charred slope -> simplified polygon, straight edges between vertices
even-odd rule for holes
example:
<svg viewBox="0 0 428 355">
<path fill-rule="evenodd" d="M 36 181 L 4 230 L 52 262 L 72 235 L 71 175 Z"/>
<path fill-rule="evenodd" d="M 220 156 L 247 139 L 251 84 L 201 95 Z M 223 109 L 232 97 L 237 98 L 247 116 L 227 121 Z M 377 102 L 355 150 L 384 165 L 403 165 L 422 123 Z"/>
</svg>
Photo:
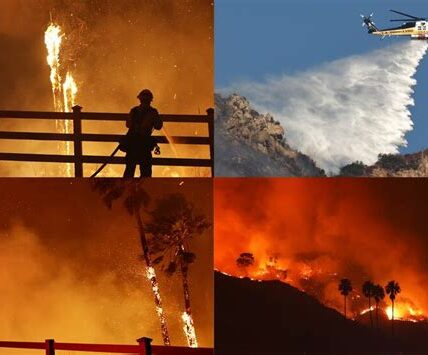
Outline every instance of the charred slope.
<svg viewBox="0 0 428 355">
<path fill-rule="evenodd" d="M 227 276 L 217 272 L 215 276 L 215 305 L 216 309 L 215 328 L 215 334 L 216 352 L 220 354 L 261 353 L 275 352 L 282 353 L 286 351 L 318 351 L 339 353 L 373 351 L 404 350 L 422 350 L 425 345 L 422 340 L 427 336 L 427 327 L 419 325 L 417 329 L 413 327 L 413 323 L 405 322 L 396 322 L 405 324 L 406 331 L 403 339 L 392 342 L 385 337 L 356 322 L 346 319 L 338 312 L 324 306 L 315 299 L 287 284 L 276 281 L 255 282 L 247 278 L 241 279 Z M 402 332 L 400 323 L 395 325 L 397 334 Z M 402 340 L 409 336 L 412 342 Z M 417 344 L 416 337 L 421 344 Z"/>
<path fill-rule="evenodd" d="M 252 109 L 246 98 L 234 94 L 226 98 L 216 93 L 215 98 L 215 170 L 217 176 L 325 176 L 324 171 L 318 168 L 309 157 L 289 147 L 284 138 L 284 128 L 268 114 L 262 115 Z"/>
</svg>

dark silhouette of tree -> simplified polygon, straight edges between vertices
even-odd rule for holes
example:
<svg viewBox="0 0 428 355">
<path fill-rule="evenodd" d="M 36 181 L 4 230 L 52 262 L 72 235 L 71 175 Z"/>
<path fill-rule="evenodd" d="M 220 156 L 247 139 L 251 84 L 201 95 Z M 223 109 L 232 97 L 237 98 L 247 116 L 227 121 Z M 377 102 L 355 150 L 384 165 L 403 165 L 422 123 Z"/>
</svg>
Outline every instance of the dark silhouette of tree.
<svg viewBox="0 0 428 355">
<path fill-rule="evenodd" d="M 143 187 L 144 183 L 143 180 L 133 179 L 98 179 L 93 182 L 93 189 L 100 194 L 106 206 L 111 210 L 113 203 L 120 200 L 127 211 L 135 220 L 138 228 L 143 254 L 143 258 L 146 265 L 146 273 L 147 277 L 150 281 L 155 303 L 157 313 L 160 320 L 164 345 L 170 345 L 170 339 L 165 316 L 163 311 L 158 282 L 152 260 L 144 224 L 141 216 L 142 210 L 147 208 L 150 201 L 150 197 Z"/>
<path fill-rule="evenodd" d="M 374 284 L 370 281 L 366 281 L 362 286 L 362 291 L 365 297 L 367 297 L 369 302 L 369 311 L 371 327 L 373 330 L 373 321 L 371 305 L 371 299 L 374 295 Z"/>
<path fill-rule="evenodd" d="M 392 335 L 394 335 L 394 307 L 395 303 L 396 295 L 401 292 L 401 289 L 397 281 L 392 280 L 388 282 L 389 283 L 385 286 L 385 290 L 391 300 L 392 304 L 392 308 L 391 327 Z"/>
<path fill-rule="evenodd" d="M 374 286 L 373 292 L 373 296 L 375 300 L 376 304 L 376 319 L 377 327 L 379 330 L 379 318 L 378 314 L 379 306 L 380 301 L 384 299 L 385 295 L 385 293 L 383 287 L 380 285 L 378 284 Z"/>
<path fill-rule="evenodd" d="M 146 224 L 146 231 L 152 235 L 150 242 L 150 249 L 155 258 L 154 263 L 163 265 L 163 270 L 170 276 L 176 273 L 177 269 L 180 269 L 183 290 L 185 311 L 182 316 L 186 331 L 185 332 L 189 346 L 193 347 L 197 347 L 197 341 L 196 334 L 193 323 L 188 277 L 189 267 L 196 259 L 196 254 L 190 250 L 189 242 L 196 237 L 200 236 L 210 226 L 205 216 L 195 212 L 194 207 L 182 194 L 174 193 L 158 200 L 154 209 L 150 211 L 151 221 Z"/>
<path fill-rule="evenodd" d="M 347 308 L 346 305 L 347 297 L 352 290 L 353 290 L 350 279 L 345 278 L 341 280 L 338 288 L 340 292 L 344 297 L 344 312 L 345 318 L 346 318 L 347 311 L 346 313 Z"/>
<path fill-rule="evenodd" d="M 340 169 L 340 176 L 352 177 L 353 176 L 364 176 L 366 173 L 367 165 L 360 161 L 356 161 L 356 162 L 349 164 L 345 166 Z"/>
<path fill-rule="evenodd" d="M 252 253 L 244 252 L 246 253 L 241 253 L 239 257 L 236 260 L 237 266 L 243 269 L 244 269 L 246 276 L 248 276 L 248 267 L 254 265 L 255 259 Z"/>
</svg>

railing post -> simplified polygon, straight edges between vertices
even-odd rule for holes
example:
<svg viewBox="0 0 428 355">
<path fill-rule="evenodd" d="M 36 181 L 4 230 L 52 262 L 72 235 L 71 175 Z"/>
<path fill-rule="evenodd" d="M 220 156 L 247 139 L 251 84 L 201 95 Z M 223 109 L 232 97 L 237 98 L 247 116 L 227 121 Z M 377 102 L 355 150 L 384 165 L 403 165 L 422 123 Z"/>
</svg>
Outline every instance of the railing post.
<svg viewBox="0 0 428 355">
<path fill-rule="evenodd" d="M 82 131 L 80 114 L 83 107 L 77 105 L 72 108 L 73 112 L 73 126 L 74 148 L 74 165 L 75 177 L 83 177 L 82 149 Z"/>
<path fill-rule="evenodd" d="M 137 341 L 139 343 L 140 349 L 140 355 L 152 355 L 152 348 L 151 344 L 152 340 L 151 338 L 144 337 L 137 339 Z"/>
<path fill-rule="evenodd" d="M 206 110 L 207 114 L 208 124 L 208 129 L 210 140 L 210 151 L 211 171 L 211 176 L 214 177 L 214 108 L 210 108 Z"/>
<path fill-rule="evenodd" d="M 55 355 L 55 346 L 54 339 L 48 339 L 44 341 L 46 342 L 45 343 L 46 355 Z"/>
</svg>

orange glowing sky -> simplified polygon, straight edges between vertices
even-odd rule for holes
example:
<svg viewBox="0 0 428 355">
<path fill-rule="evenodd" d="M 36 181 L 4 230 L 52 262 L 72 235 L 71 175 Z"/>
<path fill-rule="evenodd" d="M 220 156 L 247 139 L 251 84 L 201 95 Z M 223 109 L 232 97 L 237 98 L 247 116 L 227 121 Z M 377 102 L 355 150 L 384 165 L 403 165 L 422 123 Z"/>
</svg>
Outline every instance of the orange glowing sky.
<svg viewBox="0 0 428 355">
<path fill-rule="evenodd" d="M 60 74 L 64 79 L 67 71 L 71 73 L 76 82 L 78 90 L 75 102 L 81 106 L 85 112 L 115 112 L 128 113 L 132 107 L 138 105 L 137 94 L 144 88 L 150 88 L 154 95 L 153 105 L 162 114 L 206 114 L 206 110 L 213 106 L 214 81 L 213 28 L 214 7 L 212 1 L 188 0 L 184 1 L 120 0 L 63 1 L 59 0 L 2 0 L 0 15 L 0 52 L 5 55 L 0 56 L 0 110 L 54 111 L 54 107 L 50 79 L 50 69 L 46 61 L 47 52 L 44 41 L 44 34 L 51 20 L 61 27 L 63 35 L 60 56 Z M 0 175 L 17 177 L 38 176 L 63 176 L 50 164 L 34 164 L 10 162 L 0 162 Z M 56 154 L 59 146 L 57 142 L 25 141 L 18 145 L 16 141 L 1 139 L 0 152 Z M 177 144 L 174 148 L 161 144 L 161 158 L 209 158 L 209 146 Z M 47 121 L 1 119 L 0 126 L 1 131 L 53 132 L 56 128 Z M 163 135 L 175 136 L 208 136 L 207 124 L 187 124 L 165 123 Z M 162 167 L 154 166 L 154 176 L 161 177 L 178 176 L 185 177 L 211 176 L 209 168 L 175 167 Z M 126 128 L 124 122 L 87 122 L 83 126 L 84 133 L 126 134 Z M 117 143 L 84 142 L 83 150 L 86 155 L 110 155 Z M 122 176 L 124 167 L 108 166 L 101 176 Z M 88 163 L 85 167 L 85 176 L 90 176 L 98 166 Z"/>
<path fill-rule="evenodd" d="M 288 270 L 288 282 L 302 289 L 309 286 L 302 278 L 306 274 L 316 282 L 316 294 L 327 304 L 340 310 L 342 300 L 337 288 L 337 280 L 342 277 L 348 277 L 354 282 L 354 289 L 360 290 L 363 282 L 369 279 L 384 286 L 392 278 L 400 283 L 402 291 L 397 298 L 397 303 L 408 302 L 428 314 L 428 298 L 425 291 L 425 286 L 428 280 L 428 240 L 426 232 L 426 204 L 428 193 L 424 179 L 236 179 L 216 179 L 215 187 L 215 268 L 236 275 L 243 275 L 234 262 L 241 252 L 252 252 L 256 259 L 256 264 L 251 271 L 254 277 L 257 270 L 264 267 L 269 257 L 274 256 L 278 258 L 277 267 Z M 354 312 L 361 310 L 365 303 L 354 304 Z"/>
<path fill-rule="evenodd" d="M 78 102 L 87 111 L 116 112 L 129 112 L 130 107 L 135 104 L 137 93 L 145 87 L 152 89 L 155 97 L 154 104 L 163 113 L 204 113 L 208 107 L 213 107 L 213 60 L 213 3 L 209 1 L 191 0 L 181 1 L 123 0 L 119 2 L 114 0 L 69 1 L 51 0 L 2 0 L 0 16 L 0 51 L 8 54 L 0 56 L 0 110 L 52 110 L 52 97 L 44 41 L 44 33 L 51 18 L 62 27 L 66 35 L 63 41 L 63 52 L 62 64 L 72 71 L 79 87 Z"/>
<path fill-rule="evenodd" d="M 54 338 L 58 341 L 105 343 L 124 343 L 133 344 L 137 338 L 144 336 L 153 338 L 155 344 L 162 344 L 159 324 L 149 284 L 145 277 L 145 270 L 137 227 L 120 202 L 114 204 L 110 211 L 104 204 L 99 194 L 92 189 L 90 180 L 44 179 L 0 179 L 0 193 L 2 200 L 0 207 L 0 309 L 1 316 L 0 333 L 3 340 L 42 341 L 46 338 Z M 200 346 L 212 346 L 213 340 L 212 229 L 209 229 L 190 243 L 196 254 L 196 262 L 189 267 L 190 291 L 197 336 Z M 212 223 L 212 185 L 209 179 L 188 179 L 184 181 L 176 179 L 148 179 L 144 185 L 152 200 L 152 208 L 156 199 L 171 193 L 181 193 Z M 161 293 L 170 331 L 172 345 L 186 345 L 180 317 L 184 307 L 180 279 L 176 276 L 168 277 L 157 267 Z"/>
</svg>

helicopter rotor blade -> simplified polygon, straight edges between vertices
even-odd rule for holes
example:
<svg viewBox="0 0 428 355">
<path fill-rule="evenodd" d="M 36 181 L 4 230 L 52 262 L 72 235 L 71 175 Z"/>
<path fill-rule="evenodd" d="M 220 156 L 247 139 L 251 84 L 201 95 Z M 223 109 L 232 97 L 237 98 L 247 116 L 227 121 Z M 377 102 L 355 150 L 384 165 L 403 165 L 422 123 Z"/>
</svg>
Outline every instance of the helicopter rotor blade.
<svg viewBox="0 0 428 355">
<path fill-rule="evenodd" d="M 414 22 L 414 20 L 408 19 L 393 19 L 389 21 L 393 22 Z"/>
<path fill-rule="evenodd" d="M 391 9 L 390 11 L 404 16 L 407 17 L 412 18 L 416 20 L 417 20 L 421 19 L 418 17 L 414 17 L 416 16 L 411 15 L 401 12 L 394 10 Z"/>
</svg>

